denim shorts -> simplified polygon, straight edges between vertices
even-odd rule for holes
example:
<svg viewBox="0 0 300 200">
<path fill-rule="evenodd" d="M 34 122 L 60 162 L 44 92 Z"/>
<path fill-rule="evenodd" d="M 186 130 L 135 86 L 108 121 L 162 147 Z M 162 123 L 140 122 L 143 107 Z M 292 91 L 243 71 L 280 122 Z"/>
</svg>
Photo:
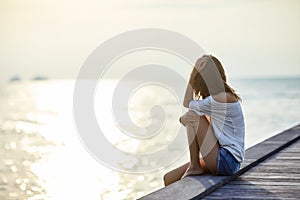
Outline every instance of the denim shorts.
<svg viewBox="0 0 300 200">
<path fill-rule="evenodd" d="M 219 149 L 218 156 L 217 173 L 219 175 L 231 175 L 235 173 L 239 170 L 240 166 L 240 162 L 238 162 L 230 152 L 225 148 L 224 147 L 220 147 Z"/>
</svg>

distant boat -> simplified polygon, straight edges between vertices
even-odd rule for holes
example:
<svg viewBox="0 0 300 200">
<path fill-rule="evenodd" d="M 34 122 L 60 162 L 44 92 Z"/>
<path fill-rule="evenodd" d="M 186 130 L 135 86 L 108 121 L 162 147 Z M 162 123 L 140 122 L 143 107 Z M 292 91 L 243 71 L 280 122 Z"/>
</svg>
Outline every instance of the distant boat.
<svg viewBox="0 0 300 200">
<path fill-rule="evenodd" d="M 36 76 L 31 79 L 34 81 L 48 80 L 47 79 L 47 78 L 43 76 Z"/>
<path fill-rule="evenodd" d="M 18 76 L 16 75 L 12 77 L 9 79 L 9 82 L 17 82 L 21 81 L 21 78 Z"/>
</svg>

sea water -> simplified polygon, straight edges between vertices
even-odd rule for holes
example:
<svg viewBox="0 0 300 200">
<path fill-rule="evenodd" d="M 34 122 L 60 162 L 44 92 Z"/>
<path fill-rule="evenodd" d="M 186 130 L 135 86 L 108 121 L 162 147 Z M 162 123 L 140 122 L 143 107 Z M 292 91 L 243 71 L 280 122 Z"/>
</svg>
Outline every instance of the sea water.
<svg viewBox="0 0 300 200">
<path fill-rule="evenodd" d="M 169 148 L 170 154 L 162 155 L 163 159 L 173 161 L 159 167 L 159 163 L 154 163 L 148 160 L 137 160 L 120 165 L 118 169 L 112 169 L 108 164 L 96 161 L 93 156 L 89 154 L 83 145 L 76 128 L 73 115 L 73 101 L 74 81 L 35 81 L 31 82 L 0 83 L 0 199 L 135 199 L 163 187 L 162 177 L 164 173 L 188 161 L 187 151 L 182 152 L 181 146 L 187 147 L 187 141 L 183 139 L 177 148 Z M 163 88 L 156 86 L 145 88 L 146 92 L 136 91 L 128 101 L 128 108 L 111 108 L 111 99 L 102 92 L 111 93 L 115 81 L 105 81 L 103 91 L 95 94 L 95 115 L 108 141 L 117 148 L 130 153 L 150 153 L 163 148 L 168 148 L 169 143 L 174 139 L 180 126 L 178 119 L 182 111 L 181 104 L 176 96 Z M 242 104 L 245 116 L 246 128 L 246 148 L 251 146 L 282 131 L 299 123 L 300 103 L 300 77 L 296 78 L 261 78 L 231 79 L 230 83 L 242 97 Z M 119 125 L 115 124 L 116 120 L 112 115 L 112 110 L 117 110 L 117 113 L 127 112 L 135 125 L 141 127 L 151 124 L 155 117 L 149 112 L 154 105 L 161 105 L 165 112 L 166 123 L 160 133 L 150 138 L 143 139 L 135 138 L 134 132 L 136 128 L 119 118 Z M 120 126 L 132 131 L 133 135 L 127 134 L 119 130 Z M 141 168 L 148 165 L 158 168 L 150 172 Z M 99 141 L 99 150 L 102 145 Z M 105 153 L 109 155 L 109 151 Z"/>
</svg>

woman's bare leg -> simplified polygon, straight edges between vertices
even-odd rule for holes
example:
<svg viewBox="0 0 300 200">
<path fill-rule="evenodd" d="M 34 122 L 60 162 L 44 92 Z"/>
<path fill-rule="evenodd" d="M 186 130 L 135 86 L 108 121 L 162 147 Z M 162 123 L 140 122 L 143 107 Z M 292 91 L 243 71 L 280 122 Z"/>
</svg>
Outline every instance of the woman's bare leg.
<svg viewBox="0 0 300 200">
<path fill-rule="evenodd" d="M 189 162 L 185 164 L 165 174 L 163 180 L 164 178 L 164 182 L 165 186 L 166 186 L 181 179 L 181 178 L 187 169 L 189 165 Z"/>
<path fill-rule="evenodd" d="M 197 140 L 200 150 L 200 152 L 205 162 L 207 169 L 211 172 L 209 173 L 216 174 L 217 172 L 217 163 L 219 147 L 219 144 L 214 134 L 211 126 L 209 121 L 208 121 L 207 117 L 203 116 L 201 116 L 199 120 L 199 124 L 197 132 Z"/>
<path fill-rule="evenodd" d="M 164 175 L 164 182 L 165 186 L 166 186 L 181 179 L 185 172 L 186 172 L 190 165 L 190 162 L 188 162 L 183 165 L 169 172 Z M 208 169 L 206 168 L 204 160 L 202 158 L 199 160 L 201 168 L 204 170 L 205 173 L 209 172 L 208 171 Z"/>
<path fill-rule="evenodd" d="M 185 173 L 182 178 L 192 175 L 199 175 L 204 173 L 202 167 L 196 163 L 196 157 L 198 157 L 200 152 L 205 162 L 206 166 L 210 173 L 215 174 L 217 173 L 217 160 L 219 145 L 217 140 L 210 125 L 209 117 L 208 119 L 206 116 L 200 116 L 196 114 L 196 113 L 192 111 L 188 111 L 181 119 L 187 130 L 189 144 L 191 164 L 190 165 Z"/>
<path fill-rule="evenodd" d="M 199 161 L 199 151 L 200 153 L 199 145 L 198 145 L 196 133 L 197 133 L 197 127 L 192 126 L 190 125 L 186 125 L 187 134 L 189 146 L 190 162 L 189 170 L 189 174 L 185 174 L 188 175 L 195 175 L 199 173 L 200 175 L 202 172 L 201 167 Z"/>
<path fill-rule="evenodd" d="M 186 127 L 188 139 L 189 147 L 190 161 L 189 165 L 186 170 L 182 177 L 183 178 L 187 176 L 200 175 L 205 173 L 204 169 L 201 168 L 201 164 L 199 162 L 199 153 L 200 151 L 198 143 L 196 134 L 197 132 L 197 127 L 187 124 Z"/>
<path fill-rule="evenodd" d="M 210 125 L 210 121 L 207 117 L 203 116 L 200 117 L 192 111 L 190 111 L 180 118 L 180 122 L 184 124 L 186 128 L 189 142 L 190 156 L 191 162 L 185 164 L 167 173 L 164 178 L 165 185 L 168 185 L 180 179 L 190 175 L 198 175 L 210 172 L 210 173 L 215 174 L 217 170 L 217 159 L 219 147 L 218 141 L 215 137 Z M 200 159 L 200 164 L 199 161 L 199 153 L 200 151 L 204 159 Z"/>
<path fill-rule="evenodd" d="M 193 111 L 189 110 L 188 112 L 183 115 L 180 119 L 180 121 L 186 128 L 188 140 L 190 157 L 190 164 L 185 172 L 182 177 L 183 178 L 187 176 L 194 175 L 198 175 L 206 173 L 206 172 L 201 166 L 199 162 L 200 145 L 198 144 L 197 133 L 198 128 L 199 124 L 199 115 L 197 114 Z"/>
</svg>

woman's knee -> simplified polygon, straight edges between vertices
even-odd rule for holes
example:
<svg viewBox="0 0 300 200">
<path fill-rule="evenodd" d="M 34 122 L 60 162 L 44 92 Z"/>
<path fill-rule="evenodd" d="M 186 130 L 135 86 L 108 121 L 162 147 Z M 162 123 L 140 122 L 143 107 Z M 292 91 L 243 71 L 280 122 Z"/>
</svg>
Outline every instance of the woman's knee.
<svg viewBox="0 0 300 200">
<path fill-rule="evenodd" d="M 182 116 L 181 116 L 179 120 L 181 124 L 182 123 L 184 126 L 189 125 L 196 125 L 199 121 L 199 115 L 193 111 L 191 110 L 190 110 L 187 112 Z"/>
</svg>

